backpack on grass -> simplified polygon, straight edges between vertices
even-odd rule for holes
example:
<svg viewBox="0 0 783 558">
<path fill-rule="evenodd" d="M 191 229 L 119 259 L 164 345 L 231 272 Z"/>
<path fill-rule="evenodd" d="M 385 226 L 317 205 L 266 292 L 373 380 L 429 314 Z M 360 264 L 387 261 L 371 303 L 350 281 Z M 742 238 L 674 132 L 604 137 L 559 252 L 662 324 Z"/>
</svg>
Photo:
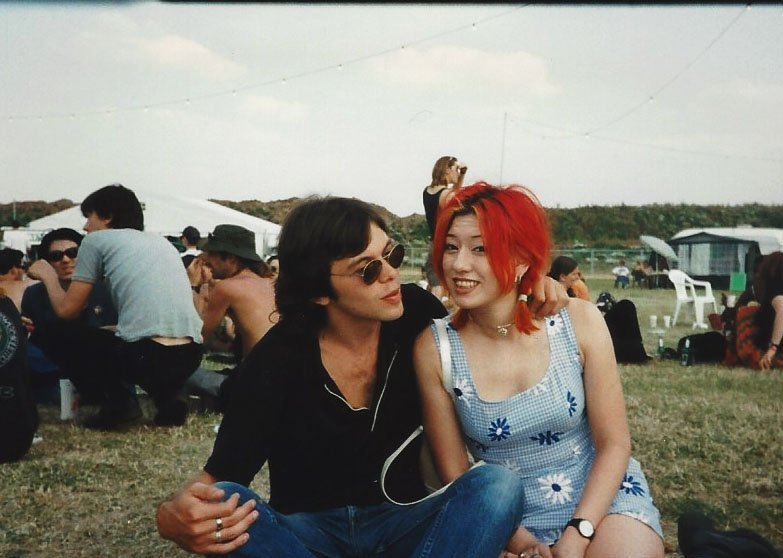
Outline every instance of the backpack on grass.
<svg viewBox="0 0 783 558">
<path fill-rule="evenodd" d="M 690 340 L 689 349 L 693 354 L 694 361 L 699 363 L 714 362 L 723 362 L 726 351 L 726 339 L 722 333 L 715 331 L 704 333 L 691 335 L 681 338 L 678 342 L 677 353 L 680 358 L 687 339 Z"/>
<path fill-rule="evenodd" d="M 27 452 L 32 444 L 33 437 L 38 425 L 38 413 L 29 388 L 29 377 L 25 357 L 26 331 L 22 325 L 20 315 L 11 299 L 0 295 L 0 463 L 15 461 L 22 458 Z"/>
</svg>

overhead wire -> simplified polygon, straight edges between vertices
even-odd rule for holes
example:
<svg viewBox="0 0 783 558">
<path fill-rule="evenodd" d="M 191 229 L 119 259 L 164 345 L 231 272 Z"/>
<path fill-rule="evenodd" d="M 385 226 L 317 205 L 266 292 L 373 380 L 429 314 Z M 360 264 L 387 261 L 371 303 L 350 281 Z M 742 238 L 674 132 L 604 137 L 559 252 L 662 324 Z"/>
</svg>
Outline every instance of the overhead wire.
<svg viewBox="0 0 783 558">
<path fill-rule="evenodd" d="M 257 89 L 276 84 L 285 83 L 327 71 L 341 70 L 348 66 L 403 50 L 407 47 L 415 46 L 421 44 L 468 29 L 474 29 L 478 26 L 528 7 L 531 3 L 525 3 L 496 14 L 472 21 L 465 24 L 416 39 L 391 48 L 387 48 L 340 62 L 280 77 L 211 92 L 200 95 L 192 95 L 155 102 L 149 102 L 125 106 L 81 111 L 73 111 L 58 113 L 31 115 L 6 115 L 4 118 L 10 121 L 17 120 L 43 120 L 69 118 L 76 118 L 84 116 L 107 115 L 145 110 L 167 106 L 184 104 L 230 95 L 250 90 Z"/>
</svg>

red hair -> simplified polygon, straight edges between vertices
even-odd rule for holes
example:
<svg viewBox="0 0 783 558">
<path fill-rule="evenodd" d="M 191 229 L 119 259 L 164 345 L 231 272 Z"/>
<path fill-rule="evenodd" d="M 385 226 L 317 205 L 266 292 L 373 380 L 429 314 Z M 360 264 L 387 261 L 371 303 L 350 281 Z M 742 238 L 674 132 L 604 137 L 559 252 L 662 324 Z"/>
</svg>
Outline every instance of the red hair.
<svg viewBox="0 0 783 558">
<path fill-rule="evenodd" d="M 549 227 L 545 211 L 536 197 L 528 188 L 518 185 L 497 187 L 484 182 L 478 182 L 470 186 L 459 189 L 439 212 L 433 240 L 433 267 L 443 285 L 446 285 L 443 269 L 443 255 L 445 250 L 446 236 L 454 219 L 459 216 L 476 215 L 487 259 L 503 293 L 516 289 L 517 294 L 528 294 L 535 283 L 544 275 L 549 257 L 550 245 Z M 526 334 L 536 329 L 526 303 L 516 304 L 514 319 L 517 329 Z M 467 320 L 467 314 L 459 309 L 451 319 L 456 328 L 463 327 Z M 518 285 L 515 281 L 515 267 L 521 263 L 530 266 Z"/>
</svg>

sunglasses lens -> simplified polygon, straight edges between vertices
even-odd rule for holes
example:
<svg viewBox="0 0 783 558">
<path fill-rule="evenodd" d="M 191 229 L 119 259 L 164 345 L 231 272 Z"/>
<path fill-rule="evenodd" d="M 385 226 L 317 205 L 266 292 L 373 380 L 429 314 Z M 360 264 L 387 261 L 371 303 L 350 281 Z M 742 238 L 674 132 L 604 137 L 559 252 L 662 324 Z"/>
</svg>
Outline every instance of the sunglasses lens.
<svg viewBox="0 0 783 558">
<path fill-rule="evenodd" d="M 386 258 L 390 266 L 396 269 L 400 267 L 403 261 L 405 254 L 404 247 L 400 244 L 396 244 L 389 253 L 387 258 Z"/>
<path fill-rule="evenodd" d="M 76 258 L 78 254 L 78 247 L 72 247 L 63 251 L 59 250 L 50 251 L 46 258 L 49 262 L 58 262 L 62 260 L 65 255 L 72 259 Z"/>
<path fill-rule="evenodd" d="M 381 260 L 373 260 L 367 264 L 363 270 L 362 278 L 365 284 L 369 285 L 375 282 L 378 278 L 380 274 L 382 266 Z"/>
</svg>

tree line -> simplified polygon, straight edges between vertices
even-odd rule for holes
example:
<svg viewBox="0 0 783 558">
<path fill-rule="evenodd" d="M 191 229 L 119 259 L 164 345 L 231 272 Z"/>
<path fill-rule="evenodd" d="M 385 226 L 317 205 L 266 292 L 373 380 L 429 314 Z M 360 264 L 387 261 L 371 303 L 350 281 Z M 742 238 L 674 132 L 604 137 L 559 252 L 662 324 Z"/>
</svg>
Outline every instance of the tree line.
<svg viewBox="0 0 783 558">
<path fill-rule="evenodd" d="M 616 206 L 587 206 L 575 208 L 546 208 L 555 244 L 562 247 L 574 245 L 597 248 L 632 247 L 639 245 L 639 235 L 650 235 L 667 240 L 684 228 L 753 226 L 758 227 L 783 228 L 783 205 L 765 205 L 759 204 L 725 205 L 652 204 L 639 206 L 620 205 Z M 19 201 L 14 204 L 0 204 L 0 226 L 10 226 L 15 210 L 16 218 L 24 227 L 31 221 L 73 206 L 75 203 L 66 198 L 54 202 L 34 201 Z M 411 245 L 424 245 L 428 240 L 429 234 L 424 215 L 417 214 L 401 217 L 380 206 L 373 205 L 388 222 L 393 238 Z M 298 202 L 298 197 L 266 202 L 255 200 L 234 201 L 214 199 L 210 200 L 236 210 L 280 224 L 290 209 Z"/>
</svg>

